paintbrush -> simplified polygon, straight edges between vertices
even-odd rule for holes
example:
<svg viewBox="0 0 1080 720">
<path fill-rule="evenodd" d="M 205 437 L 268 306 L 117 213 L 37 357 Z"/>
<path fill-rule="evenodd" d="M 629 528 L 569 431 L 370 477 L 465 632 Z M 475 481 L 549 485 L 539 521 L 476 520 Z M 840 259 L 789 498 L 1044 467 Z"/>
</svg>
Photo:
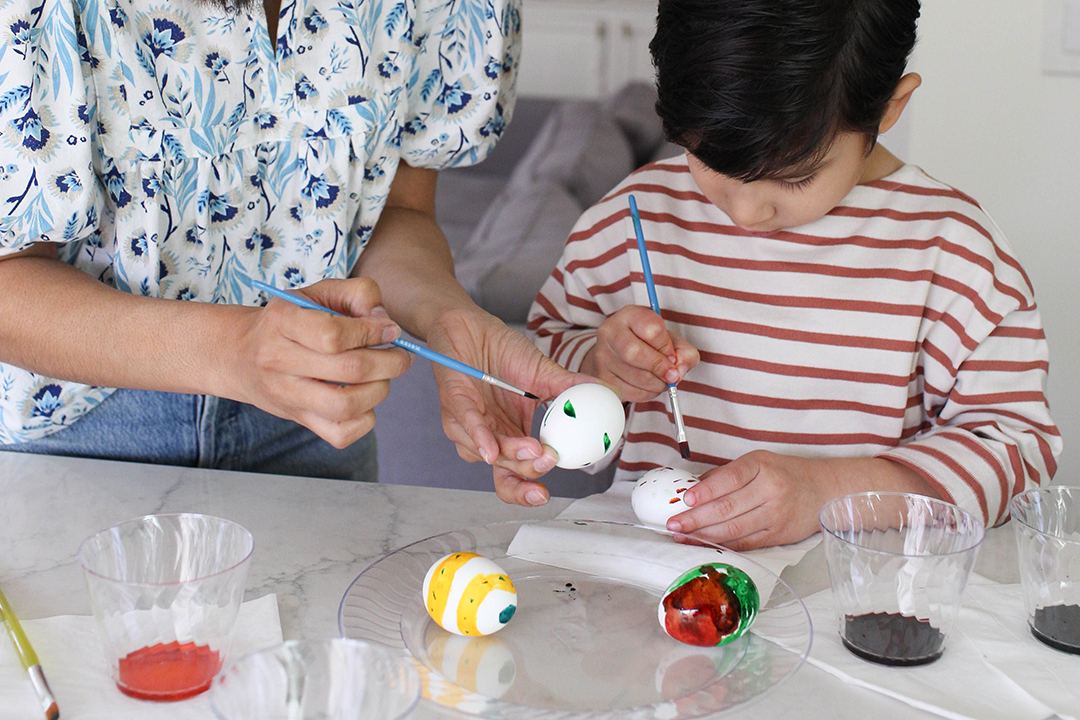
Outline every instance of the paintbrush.
<svg viewBox="0 0 1080 720">
<path fill-rule="evenodd" d="M 533 400 L 539 400 L 538 396 L 524 390 L 462 362 L 442 354 L 427 347 L 406 339 L 399 338 L 392 341 L 392 344 L 436 363 L 470 376 L 495 386 Z M 252 287 L 303 308 L 325 312 L 338 317 L 344 315 L 301 296 L 285 291 L 268 284 L 252 279 L 245 280 Z"/>
<path fill-rule="evenodd" d="M 22 665 L 27 672 L 36 695 L 39 699 L 46 720 L 58 720 L 60 715 L 57 703 L 48 684 L 37 656 L 4 594 L 0 590 L 0 616 Z"/>
<path fill-rule="evenodd" d="M 662 318 L 661 312 L 656 293 L 643 232 L 636 202 L 634 195 L 630 193 L 629 198 L 630 211 L 642 265 L 644 279 L 650 304 L 653 311 Z M 678 394 L 675 384 L 667 384 L 668 394 L 676 427 L 677 439 L 681 456 L 685 459 L 689 459 L 690 451 L 684 421 L 679 403 Z"/>
</svg>

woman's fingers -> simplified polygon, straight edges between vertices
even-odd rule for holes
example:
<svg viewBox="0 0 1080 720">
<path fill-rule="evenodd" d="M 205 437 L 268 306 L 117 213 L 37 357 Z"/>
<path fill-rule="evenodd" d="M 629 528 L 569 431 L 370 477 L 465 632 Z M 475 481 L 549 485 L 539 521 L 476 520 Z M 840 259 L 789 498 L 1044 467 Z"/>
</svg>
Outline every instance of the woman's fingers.
<svg viewBox="0 0 1080 720">
<path fill-rule="evenodd" d="M 412 355 L 404 350 L 393 348 L 378 349 L 362 348 L 329 355 L 316 352 L 293 342 L 290 352 L 280 359 L 275 368 L 280 373 L 302 376 L 337 384 L 358 384 L 396 379 L 412 365 Z"/>
<path fill-rule="evenodd" d="M 384 344 L 400 336 L 400 328 L 387 317 L 355 317 L 335 316 L 322 312 L 298 307 L 276 297 L 267 305 L 266 310 L 273 314 L 279 332 L 283 336 L 316 352 L 331 355 L 354 349 Z"/>
<path fill-rule="evenodd" d="M 548 500 L 549 494 L 544 484 L 525 479 L 502 467 L 494 467 L 493 472 L 493 479 L 497 496 L 505 502 L 526 506 L 536 506 L 545 504 Z"/>
</svg>

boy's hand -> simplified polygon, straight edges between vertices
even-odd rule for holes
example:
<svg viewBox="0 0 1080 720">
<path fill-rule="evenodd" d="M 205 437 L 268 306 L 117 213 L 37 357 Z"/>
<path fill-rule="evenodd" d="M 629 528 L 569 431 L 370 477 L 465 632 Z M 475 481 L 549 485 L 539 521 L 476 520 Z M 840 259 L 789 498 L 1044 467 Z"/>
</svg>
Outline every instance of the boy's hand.
<svg viewBox="0 0 1080 720">
<path fill-rule="evenodd" d="M 701 481 L 683 495 L 691 509 L 675 516 L 668 523 L 668 530 L 684 533 L 697 532 L 697 536 L 735 550 L 746 550 L 801 541 L 818 530 L 818 516 L 821 506 L 836 493 L 829 492 L 819 476 L 827 460 L 781 455 L 765 451 L 754 451 L 702 475 Z"/>
<path fill-rule="evenodd" d="M 606 319 L 598 328 L 598 342 L 585 359 L 581 371 L 596 377 L 614 389 L 623 401 L 638 402 L 651 400 L 664 391 L 667 384 L 679 382 L 699 361 L 698 350 L 668 330 L 663 320 L 648 307 L 631 305 L 624 307 Z"/>
</svg>

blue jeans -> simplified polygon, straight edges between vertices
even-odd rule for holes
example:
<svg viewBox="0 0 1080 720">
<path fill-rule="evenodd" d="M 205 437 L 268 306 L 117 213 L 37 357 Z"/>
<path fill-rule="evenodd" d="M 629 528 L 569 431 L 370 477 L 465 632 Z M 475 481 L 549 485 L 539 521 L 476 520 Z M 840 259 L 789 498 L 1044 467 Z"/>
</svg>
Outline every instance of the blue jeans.
<svg viewBox="0 0 1080 720">
<path fill-rule="evenodd" d="M 13 445 L 0 445 L 0 450 L 266 473 L 370 481 L 378 478 L 374 431 L 344 450 L 338 450 L 304 427 L 272 415 L 253 406 L 217 397 L 121 389 L 67 428 L 42 439 Z"/>
</svg>

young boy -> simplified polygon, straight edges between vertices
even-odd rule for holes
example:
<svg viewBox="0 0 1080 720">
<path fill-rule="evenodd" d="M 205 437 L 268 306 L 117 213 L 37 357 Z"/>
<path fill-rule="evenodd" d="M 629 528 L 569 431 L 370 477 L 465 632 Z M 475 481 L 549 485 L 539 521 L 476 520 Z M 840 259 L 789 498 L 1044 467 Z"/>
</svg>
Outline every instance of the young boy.
<svg viewBox="0 0 1080 720">
<path fill-rule="evenodd" d="M 916 36 L 918 0 L 730 0 L 660 0 L 652 53 L 657 72 L 658 108 L 668 138 L 685 148 L 685 155 L 638 169 L 581 218 L 531 311 L 530 324 L 542 349 L 568 368 L 597 376 L 631 405 L 615 479 L 630 479 L 655 466 L 683 466 L 704 479 L 685 499 L 692 509 L 674 517 L 668 527 L 743 549 L 798 541 L 818 530 L 817 513 L 826 500 L 858 491 L 907 491 L 944 498 L 993 523 L 1005 521 L 1011 496 L 1052 478 L 1062 443 L 1044 397 L 1049 355 L 1030 282 L 996 225 L 971 198 L 896 158 L 876 140 L 896 122 L 922 79 L 904 68 Z M 650 310 L 627 206 L 632 192 L 639 206 L 663 320 Z M 677 382 L 692 453 L 690 463 L 680 460 L 663 391 L 666 382 Z"/>
</svg>

